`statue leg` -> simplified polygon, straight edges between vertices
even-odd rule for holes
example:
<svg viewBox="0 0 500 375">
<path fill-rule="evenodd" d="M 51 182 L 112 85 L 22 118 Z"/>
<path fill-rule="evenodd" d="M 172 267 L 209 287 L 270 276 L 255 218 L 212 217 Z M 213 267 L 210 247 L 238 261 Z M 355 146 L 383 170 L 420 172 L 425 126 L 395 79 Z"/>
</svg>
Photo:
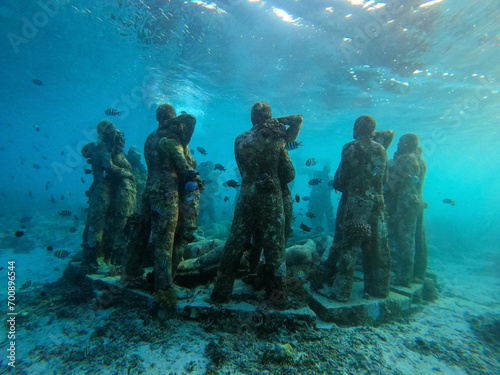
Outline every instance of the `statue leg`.
<svg viewBox="0 0 500 375">
<path fill-rule="evenodd" d="M 212 302 L 223 303 L 228 302 L 231 295 L 242 257 L 245 250 L 245 246 L 248 242 L 251 235 L 254 222 L 252 216 L 252 202 L 246 197 L 240 195 L 235 211 L 235 213 L 229 236 L 222 253 L 217 277 L 211 297 Z"/>
</svg>

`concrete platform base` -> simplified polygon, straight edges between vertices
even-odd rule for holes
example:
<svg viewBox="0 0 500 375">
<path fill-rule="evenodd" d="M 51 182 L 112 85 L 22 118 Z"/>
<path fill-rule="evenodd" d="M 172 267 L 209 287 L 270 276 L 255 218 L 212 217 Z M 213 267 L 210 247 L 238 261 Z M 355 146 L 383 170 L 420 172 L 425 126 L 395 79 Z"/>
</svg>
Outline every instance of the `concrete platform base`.
<svg viewBox="0 0 500 375">
<path fill-rule="evenodd" d="M 327 285 L 320 291 L 312 291 L 307 283 L 303 286 L 308 295 L 307 302 L 308 306 L 296 309 L 276 310 L 264 303 L 264 292 L 256 292 L 249 286 L 237 279 L 230 303 L 219 305 L 208 301 L 212 288 L 200 287 L 192 289 L 176 288 L 178 299 L 176 310 L 177 315 L 185 319 L 202 321 L 206 330 L 214 329 L 229 332 L 241 332 L 247 330 L 263 330 L 268 332 L 283 328 L 293 330 L 307 326 L 314 326 L 318 323 L 330 323 L 349 326 L 362 325 L 378 325 L 421 310 L 421 292 L 423 285 L 414 283 L 411 288 L 392 287 L 388 299 L 379 299 L 363 295 L 363 281 L 355 281 L 351 301 L 343 303 L 334 301 L 326 297 L 330 294 Z M 155 311 L 155 305 L 153 296 L 143 291 L 125 288 L 119 282 L 119 276 L 87 275 L 93 284 L 98 300 L 129 305 Z M 357 274 L 357 279 L 362 278 L 362 274 Z M 158 316 L 163 317 L 160 310 Z M 319 324 L 323 327 L 329 324 Z"/>
</svg>

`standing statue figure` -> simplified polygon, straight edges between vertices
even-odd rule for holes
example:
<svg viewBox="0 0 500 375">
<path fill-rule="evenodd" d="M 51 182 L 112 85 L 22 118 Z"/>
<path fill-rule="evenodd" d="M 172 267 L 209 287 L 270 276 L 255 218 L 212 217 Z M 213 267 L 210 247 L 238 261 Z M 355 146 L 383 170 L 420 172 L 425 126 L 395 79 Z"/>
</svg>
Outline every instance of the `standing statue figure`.
<svg viewBox="0 0 500 375">
<path fill-rule="evenodd" d="M 395 273 L 395 285 L 409 287 L 414 278 L 416 253 L 416 245 L 417 237 L 423 237 L 423 230 L 417 231 L 418 219 L 423 220 L 423 213 L 424 205 L 422 193 L 422 187 L 425 176 L 425 164 L 417 154 L 418 150 L 418 137 L 411 133 L 402 135 L 392 162 L 389 168 L 389 179 L 384 196 L 388 216 L 389 244 L 393 261 L 393 269 Z M 423 228 L 423 224 L 418 227 Z"/>
<path fill-rule="evenodd" d="M 415 257 L 414 280 L 418 282 L 423 283 L 425 279 L 428 262 L 428 250 L 426 238 L 426 234 L 424 220 L 424 210 L 426 206 L 423 196 L 423 185 L 427 169 L 426 164 L 422 157 L 423 148 L 418 145 L 416 154 L 420 169 L 420 180 L 417 185 L 419 197 L 423 203 L 419 211 L 419 214 L 417 218 L 416 237 L 415 244 Z"/>
<path fill-rule="evenodd" d="M 325 183 L 314 185 L 310 185 L 311 187 L 310 199 L 308 203 L 308 211 L 314 215 L 310 218 L 313 228 L 322 228 L 323 221 L 325 221 L 327 230 L 333 233 L 335 229 L 335 223 L 333 206 L 331 198 L 332 188 L 326 183 L 331 180 L 330 171 L 330 167 L 325 165 L 322 171 L 315 171 L 313 178 L 322 180 Z"/>
<path fill-rule="evenodd" d="M 107 172 L 115 142 L 115 125 L 109 121 L 101 121 L 97 126 L 98 140 L 83 147 L 81 151 L 82 156 L 87 159 L 91 166 L 93 177 L 93 182 L 88 191 L 89 203 L 89 208 L 82 241 L 83 254 L 82 267 L 86 273 L 95 273 L 98 269 L 98 257 L 104 256 L 103 245 L 103 239 L 106 223 L 106 215 L 110 205 L 111 199 L 111 190 L 107 176 Z"/>
<path fill-rule="evenodd" d="M 134 212 L 136 205 L 136 178 L 132 172 L 132 168 L 124 153 L 125 139 L 124 134 L 116 128 L 114 144 L 109 161 L 108 161 L 106 178 L 110 187 L 110 204 L 106 216 L 106 228 L 104 234 L 103 244 L 104 260 L 105 264 L 121 264 L 124 253 L 124 245 L 125 247 L 123 232 L 128 219 Z"/>
<path fill-rule="evenodd" d="M 129 148 L 126 157 L 131 166 L 132 170 L 137 182 L 136 204 L 134 211 L 135 213 L 139 213 L 142 199 L 143 192 L 145 188 L 147 177 L 147 171 L 145 167 L 141 161 L 141 156 L 140 152 L 138 148 L 134 146 Z"/>
<path fill-rule="evenodd" d="M 204 185 L 196 171 L 197 163 L 190 151 L 189 144 L 195 129 L 196 120 L 194 116 L 186 114 L 182 114 L 169 121 L 169 126 L 179 137 L 176 144 L 171 141 L 166 142 L 164 139 L 159 145 L 172 156 L 170 157 L 174 160 L 178 174 L 181 178 L 179 185 L 179 215 L 174 240 L 174 247 L 172 263 L 172 276 L 175 280 L 175 273 L 183 257 L 184 252 L 189 243 L 195 241 L 194 233 L 198 227 L 197 223 L 198 219 L 200 198 L 201 194 L 204 190 Z"/>
<path fill-rule="evenodd" d="M 284 205 L 283 186 L 293 180 L 295 172 L 288 153 L 284 148 L 287 137 L 286 125 L 302 123 L 302 115 L 289 116 L 273 120 L 270 106 L 263 102 L 258 102 L 252 107 L 251 116 L 253 127 L 236 138 L 235 145 L 235 156 L 242 179 L 241 191 L 236 206 L 230 234 L 222 253 L 218 273 L 211 300 L 217 303 L 223 303 L 229 301 L 242 257 L 253 235 L 257 237 L 257 243 L 263 248 L 265 263 L 263 275 L 267 298 L 271 298 L 275 305 L 282 306 L 286 303 L 286 265 L 285 261 L 286 221 Z M 300 125 L 295 127 L 300 129 Z"/>
<path fill-rule="evenodd" d="M 180 201 L 188 195 L 181 191 L 189 181 L 196 185 L 201 182 L 195 171 L 189 164 L 193 162 L 186 157 L 187 148 L 182 145 L 187 145 L 193 133 L 196 121 L 194 116 L 187 114 L 176 116 L 173 106 L 166 104 L 161 104 L 157 109 L 158 129 L 148 136 L 145 145 L 144 153 L 148 169 L 148 177 L 142 200 L 140 219 L 137 235 L 133 236 L 122 269 L 121 283 L 128 284 L 142 278 L 144 273 L 143 264 L 144 256 L 150 241 L 154 263 L 155 291 L 164 293 L 164 297 L 175 303 L 175 292 L 173 288 L 173 276 L 175 269 L 176 258 L 174 254 L 174 246 L 179 217 L 179 210 L 182 210 L 185 202 Z"/>
<path fill-rule="evenodd" d="M 363 252 L 364 285 L 365 293 L 380 298 L 386 298 L 389 292 L 390 269 L 391 265 L 390 254 L 388 247 L 383 194 L 383 186 L 387 179 L 387 153 L 384 147 L 373 140 L 376 123 L 372 116 L 363 115 L 357 119 L 354 125 L 353 137 L 356 141 L 351 141 L 344 146 L 340 164 L 336 172 L 333 183 L 333 188 L 343 193 L 337 215 L 336 233 L 327 264 L 329 274 L 333 276 L 332 298 L 342 302 L 348 301 L 352 292 L 355 265 L 358 252 Z"/>
</svg>

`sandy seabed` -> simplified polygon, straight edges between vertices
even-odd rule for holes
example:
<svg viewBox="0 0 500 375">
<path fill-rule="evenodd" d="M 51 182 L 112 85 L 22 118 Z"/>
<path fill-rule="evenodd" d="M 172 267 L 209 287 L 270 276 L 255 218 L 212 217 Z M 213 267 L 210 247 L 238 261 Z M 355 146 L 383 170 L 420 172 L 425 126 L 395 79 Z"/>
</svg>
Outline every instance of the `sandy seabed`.
<svg viewBox="0 0 500 375">
<path fill-rule="evenodd" d="M 329 324 L 327 329 L 309 328 L 292 332 L 284 329 L 271 332 L 249 331 L 233 334 L 217 331 L 212 323 L 170 319 L 162 322 L 152 317 L 149 310 L 127 309 L 118 306 L 102 309 L 96 302 L 85 283 L 70 285 L 61 275 L 69 261 L 55 258 L 52 252 L 42 248 L 26 251 L 9 248 L 0 250 L 1 281 L 6 286 L 1 288 L 1 297 L 7 307 L 7 282 L 8 260 L 15 260 L 18 286 L 29 280 L 32 285 L 16 294 L 16 368 L 8 367 L 7 351 L 9 344 L 5 334 L 1 347 L 0 374 L 163 374 L 444 374 L 500 374 L 500 274 L 491 257 L 468 259 L 446 258 L 431 248 L 430 268 L 439 278 L 439 300 L 425 304 L 422 312 L 378 327 L 367 326 L 344 328 Z M 79 248 L 78 234 L 73 240 L 50 238 L 53 243 L 64 242 L 68 248 Z M 3 327 L 8 327 L 6 314 Z"/>
</svg>

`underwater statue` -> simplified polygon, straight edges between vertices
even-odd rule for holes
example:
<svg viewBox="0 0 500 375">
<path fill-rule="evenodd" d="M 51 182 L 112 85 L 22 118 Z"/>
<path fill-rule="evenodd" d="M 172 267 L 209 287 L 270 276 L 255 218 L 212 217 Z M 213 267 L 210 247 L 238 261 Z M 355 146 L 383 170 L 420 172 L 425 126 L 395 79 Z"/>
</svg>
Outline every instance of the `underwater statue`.
<svg viewBox="0 0 500 375">
<path fill-rule="evenodd" d="M 395 274 L 394 284 L 407 287 L 412 283 L 415 275 L 416 243 L 419 237 L 420 244 L 425 243 L 423 229 L 423 216 L 424 204 L 422 192 L 423 181 L 425 177 L 425 164 L 418 154 L 418 137 L 411 133 L 402 135 L 398 144 L 398 148 L 394 156 L 394 160 L 389 164 L 389 179 L 384 196 L 388 218 L 389 244 L 393 261 L 392 267 Z M 419 275 L 422 283 L 426 266 L 422 266 L 424 270 L 422 275 L 421 249 L 419 255 Z M 419 230 L 417 232 L 417 224 L 420 220 Z"/>
<path fill-rule="evenodd" d="M 418 215 L 417 220 L 415 248 L 415 257 L 414 280 L 418 282 L 424 282 L 426 274 L 428 262 L 428 250 L 424 220 L 424 210 L 426 206 L 423 196 L 423 185 L 427 169 L 426 164 L 422 157 L 423 148 L 418 146 L 416 154 L 420 169 L 420 180 L 418 184 L 418 193 L 423 203 Z"/>
<path fill-rule="evenodd" d="M 284 206 L 283 187 L 295 178 L 295 171 L 287 151 L 284 148 L 287 137 L 286 125 L 295 124 L 288 137 L 296 137 L 302 123 L 302 115 L 295 115 L 272 119 L 271 107 L 265 102 L 258 102 L 251 109 L 251 120 L 253 127 L 236 138 L 235 145 L 235 156 L 242 179 L 241 191 L 237 203 L 229 237 L 222 252 L 217 278 L 211 297 L 212 302 L 221 303 L 227 302 L 231 295 L 242 257 L 253 235 L 254 245 L 262 248 L 265 260 L 262 276 L 267 298 L 277 307 L 282 307 L 286 302 L 286 274 L 285 251 L 287 221 Z"/>
<path fill-rule="evenodd" d="M 125 139 L 124 134 L 116 128 L 114 144 L 106 171 L 106 179 L 110 187 L 110 203 L 106 215 L 105 226 L 105 230 L 103 238 L 103 244 L 104 262 L 107 264 L 121 264 L 124 253 L 123 231 L 128 219 L 134 212 L 136 205 L 136 178 L 132 172 L 132 168 L 124 153 Z"/>
<path fill-rule="evenodd" d="M 174 240 L 174 247 L 172 265 L 172 274 L 174 279 L 177 268 L 182 260 L 184 252 L 188 244 L 195 239 L 194 234 L 198 227 L 197 221 L 198 221 L 200 198 L 201 194 L 204 190 L 204 185 L 199 175 L 195 170 L 197 166 L 197 162 L 190 152 L 189 143 L 195 130 L 196 118 L 192 115 L 182 114 L 169 121 L 169 127 L 174 133 L 179 135 L 178 144 L 175 145 L 175 150 L 170 146 L 166 148 L 160 143 L 164 150 L 168 151 L 174 161 L 180 178 L 179 191 L 179 215 Z"/>
<path fill-rule="evenodd" d="M 141 161 L 141 155 L 139 150 L 135 146 L 131 146 L 128 151 L 126 157 L 131 166 L 132 170 L 137 182 L 136 204 L 134 212 L 139 214 L 143 192 L 146 184 L 147 176 L 147 171 L 145 167 Z"/>
<path fill-rule="evenodd" d="M 389 293 L 389 287 L 391 260 L 388 247 L 383 192 L 383 186 L 387 179 L 387 153 L 384 147 L 373 140 L 376 123 L 371 116 L 364 115 L 355 120 L 353 135 L 354 140 L 348 143 L 343 147 L 341 161 L 333 181 L 333 188 L 343 193 L 338 207 L 335 238 L 326 264 L 328 277 L 333 278 L 332 298 L 338 301 L 344 302 L 349 300 L 353 285 L 354 273 L 357 257 L 361 250 L 363 255 L 364 285 L 365 293 L 378 298 L 386 298 Z"/>
<path fill-rule="evenodd" d="M 115 125 L 109 121 L 101 121 L 97 126 L 98 140 L 84 146 L 81 151 L 82 155 L 91 166 L 93 177 L 93 182 L 87 193 L 89 200 L 89 206 L 87 218 L 82 240 L 83 257 L 82 262 L 82 267 L 86 273 L 95 273 L 98 269 L 98 263 L 97 259 L 104 256 L 103 247 L 103 238 L 106 222 L 106 215 L 110 205 L 111 199 L 111 189 L 107 177 L 106 172 L 110 162 L 115 140 Z"/>
<path fill-rule="evenodd" d="M 328 186 L 327 182 L 331 180 L 330 171 L 330 166 L 325 166 L 322 171 L 315 171 L 313 178 L 322 180 L 325 183 L 314 185 L 310 185 L 311 187 L 310 199 L 308 203 L 308 213 L 311 213 L 310 218 L 313 228 L 321 228 L 324 220 L 326 223 L 326 227 L 329 232 L 334 232 L 335 226 L 334 211 L 331 198 L 332 189 Z"/>
<path fill-rule="evenodd" d="M 143 260 L 150 241 L 154 267 L 155 291 L 161 291 L 170 295 L 170 300 L 175 301 L 175 292 L 173 288 L 173 275 L 175 271 L 175 264 L 179 262 L 175 254 L 176 236 L 185 235 L 193 230 L 192 225 L 193 219 L 188 216 L 197 208 L 200 180 L 192 165 L 196 165 L 187 146 L 193 133 L 196 121 L 194 116 L 187 114 L 177 116 L 173 107 L 168 104 L 161 104 L 157 109 L 158 129 L 148 136 L 145 144 L 144 153 L 148 169 L 148 177 L 142 200 L 140 218 L 134 218 L 130 226 L 139 232 L 131 239 L 122 270 L 121 283 L 128 284 L 143 278 Z M 185 223 L 191 223 L 189 228 L 178 228 L 178 222 Z M 180 216 L 179 210 L 183 210 L 184 218 Z"/>
</svg>

